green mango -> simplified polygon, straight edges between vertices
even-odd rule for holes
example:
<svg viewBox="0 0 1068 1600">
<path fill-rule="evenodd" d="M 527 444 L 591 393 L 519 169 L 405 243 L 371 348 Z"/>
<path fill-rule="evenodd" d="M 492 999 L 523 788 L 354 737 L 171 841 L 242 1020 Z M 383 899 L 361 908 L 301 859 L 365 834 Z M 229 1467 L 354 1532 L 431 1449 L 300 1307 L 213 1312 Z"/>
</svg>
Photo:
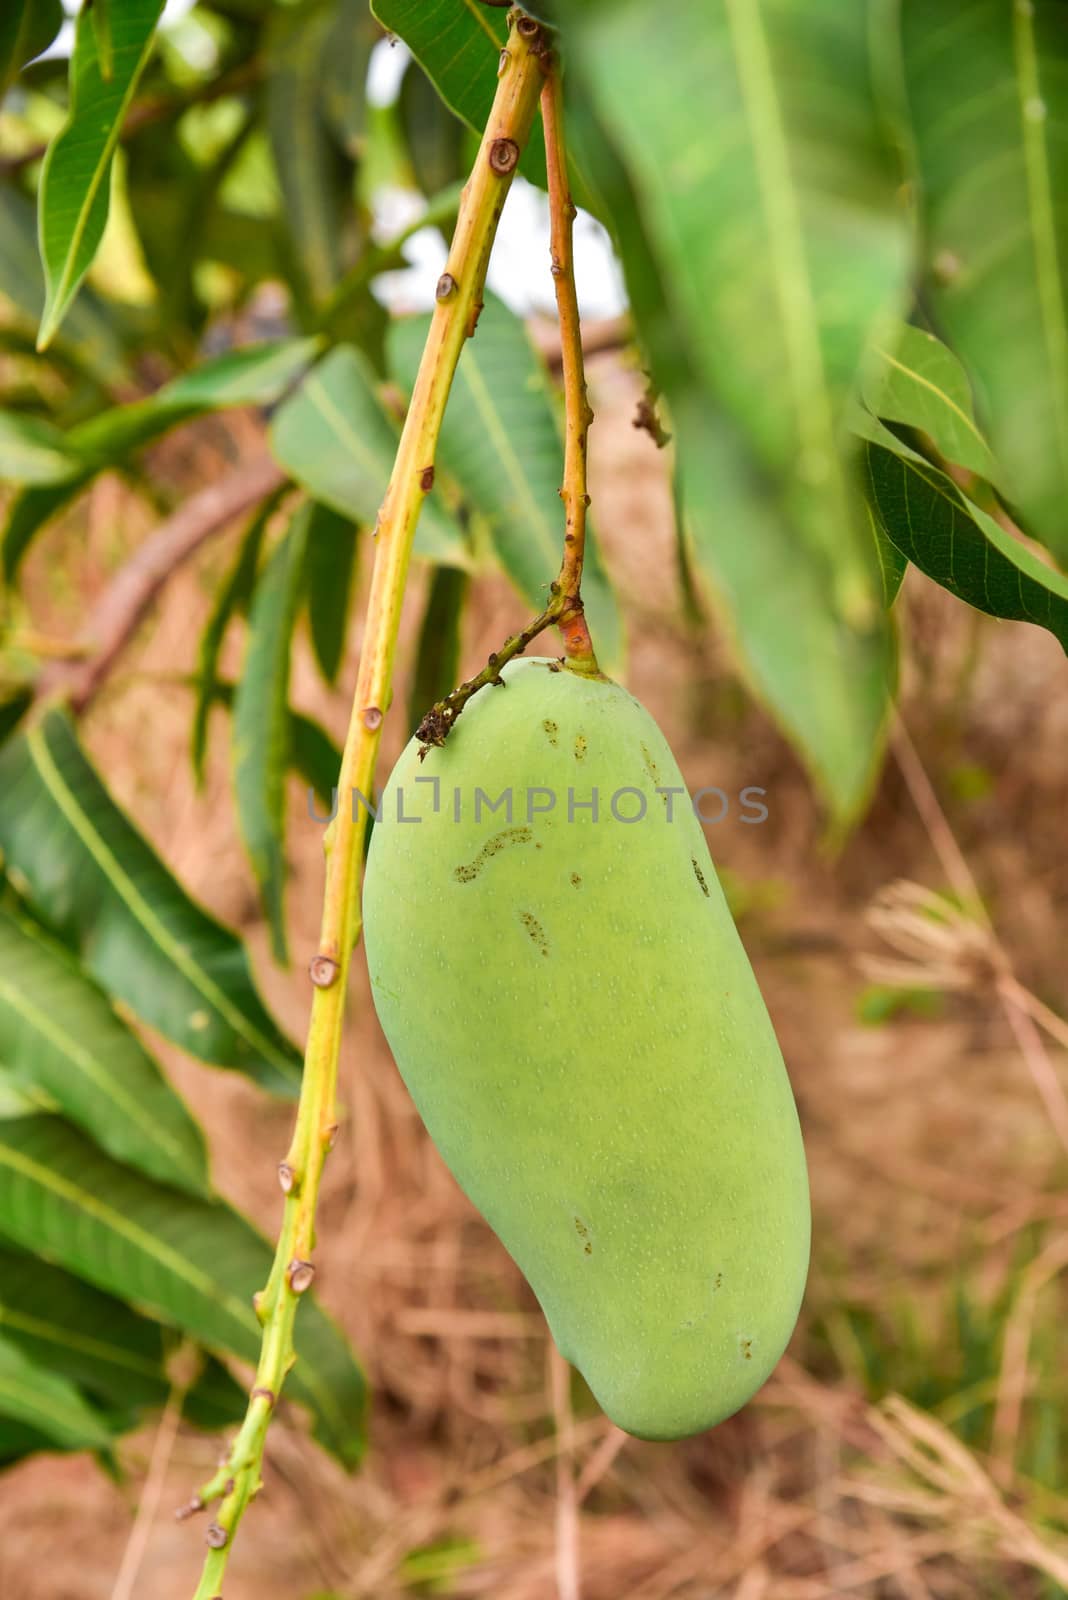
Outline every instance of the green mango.
<svg viewBox="0 0 1068 1600">
<path fill-rule="evenodd" d="M 795 1106 L 778 1044 L 672 753 L 650 714 L 619 685 L 539 658 L 505 666 L 503 684 L 474 695 L 443 746 L 425 752 L 412 740 L 390 776 L 370 848 L 363 899 L 366 946 L 374 1003 L 396 1062 L 432 1137 L 454 1175 L 519 1264 L 537 1296 L 562 1355 L 579 1368 L 605 1412 L 625 1431 L 651 1440 L 684 1437 L 713 1425 L 741 1407 L 770 1375 L 794 1328 L 808 1267 L 810 1219 L 806 1166 Z"/>
</svg>

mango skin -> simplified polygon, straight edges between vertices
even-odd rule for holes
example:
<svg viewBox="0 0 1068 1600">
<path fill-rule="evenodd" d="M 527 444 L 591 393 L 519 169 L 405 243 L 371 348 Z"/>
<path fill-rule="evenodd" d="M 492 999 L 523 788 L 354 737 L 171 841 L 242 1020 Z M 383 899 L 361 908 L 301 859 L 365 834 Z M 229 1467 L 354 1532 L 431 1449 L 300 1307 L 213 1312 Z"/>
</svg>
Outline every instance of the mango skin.
<svg viewBox="0 0 1068 1600">
<path fill-rule="evenodd" d="M 806 1165 L 796 1111 L 778 1044 L 672 754 L 653 719 L 622 687 L 537 658 L 509 663 L 503 687 L 484 688 L 470 701 L 445 744 L 421 760 L 413 739 L 390 776 L 369 854 L 363 901 L 367 955 L 375 1007 L 401 1073 L 441 1156 L 527 1276 L 562 1355 L 579 1368 L 603 1409 L 623 1430 L 647 1439 L 674 1439 L 706 1429 L 739 1409 L 770 1375 L 793 1331 L 808 1269 L 810 1218 Z M 613 819 L 608 800 L 625 786 L 646 796 L 645 819 L 627 824 Z M 515 808 L 473 817 L 476 786 L 494 800 L 511 785 Z M 556 792 L 555 809 L 527 817 L 527 786 Z M 580 802 L 599 789 L 599 819 L 577 806 L 568 822 L 568 787 Z M 622 815 L 636 815 L 640 798 L 628 793 L 616 802 Z M 658 787 L 677 786 L 671 822 Z"/>
</svg>

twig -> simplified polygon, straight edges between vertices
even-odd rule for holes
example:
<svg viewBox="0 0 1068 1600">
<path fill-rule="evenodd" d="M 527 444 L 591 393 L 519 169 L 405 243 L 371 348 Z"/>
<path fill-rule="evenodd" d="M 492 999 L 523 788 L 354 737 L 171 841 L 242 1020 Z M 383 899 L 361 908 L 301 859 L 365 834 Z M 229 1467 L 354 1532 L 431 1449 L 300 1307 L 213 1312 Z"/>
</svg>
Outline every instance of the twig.
<svg viewBox="0 0 1068 1600">
<path fill-rule="evenodd" d="M 503 205 L 532 122 L 543 73 L 544 44 L 538 23 L 515 12 L 500 63 L 498 88 L 472 174 L 464 191 L 446 270 L 438 284 L 437 302 L 391 476 L 379 514 L 363 651 L 339 781 L 340 792 L 371 792 L 382 724 L 392 696 L 393 667 L 404 588 L 419 510 L 433 483 L 435 450 L 444 409 L 464 340 L 474 332 L 491 248 Z M 220 1501 L 208 1534 L 209 1550 L 195 1600 L 215 1600 L 220 1591 L 235 1530 L 259 1486 L 269 1418 L 295 1356 L 293 1330 L 298 1300 L 311 1284 L 315 1212 L 323 1166 L 336 1130 L 336 1080 L 349 965 L 360 930 L 358 879 L 366 821 L 364 809 L 342 806 L 325 834 L 326 878 L 319 948 L 310 965 L 314 993 L 296 1128 L 279 1176 L 286 1197 L 280 1237 L 268 1283 L 255 1302 L 265 1333 L 246 1417 L 225 1462 L 195 1497 L 204 1505 Z"/>
<path fill-rule="evenodd" d="M 111 1600 L 131 1600 L 164 1488 L 166 1476 L 178 1431 L 187 1388 L 186 1384 L 175 1382 L 172 1386 L 155 1435 L 147 1473 L 135 1519 L 112 1590 Z"/>
<path fill-rule="evenodd" d="M 559 1448 L 556 1458 L 556 1536 L 555 1565 L 558 1600 L 580 1600 L 579 1519 L 573 1460 L 573 1417 L 570 1395 L 570 1367 L 550 1340 L 549 1349 L 550 1384 L 553 1413 Z"/>
<path fill-rule="evenodd" d="M 83 711 L 99 689 L 144 616 L 175 569 L 193 555 L 207 539 L 287 481 L 285 475 L 268 455 L 250 461 L 219 483 L 209 485 L 188 500 L 150 535 L 113 579 L 92 612 L 74 647 L 87 660 L 57 663 L 41 674 L 39 695 L 66 694 L 76 710 Z"/>
<path fill-rule="evenodd" d="M 501 668 L 518 655 L 546 628 L 558 624 L 567 660 L 572 669 L 595 677 L 600 675 L 583 608 L 581 588 L 589 496 L 587 490 L 587 438 L 593 414 L 588 402 L 573 255 L 573 221 L 576 213 L 567 178 L 561 77 L 558 62 L 552 61 L 541 92 L 541 112 L 544 129 L 550 210 L 550 252 L 559 318 L 561 358 L 565 403 L 565 455 L 562 487 L 559 492 L 565 507 L 565 531 L 562 563 L 547 606 L 519 632 L 511 636 L 490 657 L 485 668 L 430 708 L 415 731 L 425 753 L 430 746 L 442 746 L 468 701 L 486 685 L 502 685 Z"/>
</svg>

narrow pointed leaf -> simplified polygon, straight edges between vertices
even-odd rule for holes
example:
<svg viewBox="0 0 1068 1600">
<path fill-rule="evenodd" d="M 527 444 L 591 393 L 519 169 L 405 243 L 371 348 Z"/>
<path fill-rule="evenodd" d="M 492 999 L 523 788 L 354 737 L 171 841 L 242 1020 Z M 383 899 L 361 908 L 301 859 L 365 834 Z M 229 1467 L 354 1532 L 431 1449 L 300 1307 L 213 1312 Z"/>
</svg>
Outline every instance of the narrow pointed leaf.
<svg viewBox="0 0 1068 1600">
<path fill-rule="evenodd" d="M 18 1345 L 6 1339 L 0 1328 L 0 1415 L 25 1425 L 42 1435 L 52 1444 L 64 1449 L 108 1449 L 113 1441 L 111 1431 L 104 1420 L 69 1381 L 33 1362 Z"/>
<path fill-rule="evenodd" d="M 60 0 L 5 0 L 0 20 L 0 98 L 4 94 L 13 77 L 52 43 L 63 24 L 65 14 Z"/>
<path fill-rule="evenodd" d="M 126 0 L 114 20 L 111 77 L 104 77 L 90 8 L 83 8 L 78 19 L 70 70 L 70 109 L 66 123 L 49 146 L 42 173 L 39 204 L 41 255 L 46 275 L 47 295 L 38 341 L 41 350 L 49 344 L 96 253 L 107 221 L 112 160 L 126 110 L 149 54 L 164 0 Z"/>
<path fill-rule="evenodd" d="M 292 637 L 302 590 L 310 507 L 299 509 L 285 537 L 279 543 L 257 585 L 250 607 L 248 639 L 243 666 L 234 697 L 232 728 L 236 802 L 239 824 L 259 887 L 276 961 L 287 961 L 284 907 L 286 867 L 284 855 L 285 783 L 290 759 L 288 693 Z"/>
<path fill-rule="evenodd" d="M 390 476 L 400 431 L 383 409 L 368 362 L 354 347 L 342 345 L 332 350 L 304 379 L 299 389 L 277 410 L 271 429 L 271 446 L 277 461 L 316 498 L 356 522 L 373 525 Z M 471 563 L 463 531 L 444 506 L 439 490 L 430 490 L 421 510 L 414 552 L 435 562 L 465 567 Z"/>
<path fill-rule="evenodd" d="M 487 294 L 475 339 L 465 344 L 442 425 L 438 458 L 479 513 L 486 518 L 501 565 L 535 611 L 543 607 L 563 554 L 564 517 L 559 495 L 563 472 L 563 450 L 547 375 L 521 320 L 494 296 Z M 605 671 L 617 671 L 622 659 L 622 632 L 618 609 L 597 554 L 595 536 L 591 528 L 582 591 L 595 648 Z M 430 318 L 418 317 L 396 321 L 391 329 L 390 358 L 399 381 L 409 390 L 413 386 Z"/>
<path fill-rule="evenodd" d="M 328 506 L 316 502 L 312 505 L 308 529 L 305 573 L 308 615 L 313 648 L 322 674 L 328 683 L 334 684 L 341 664 L 347 636 L 349 611 L 356 558 L 358 530 L 354 523 Z"/>
<path fill-rule="evenodd" d="M 927 249 L 926 293 L 934 316 L 975 381 L 977 401 L 1006 480 L 1005 489 L 1033 534 L 1044 542 L 1062 564 L 1068 564 L 1068 35 L 1063 5 L 1042 0 L 1001 4 L 985 0 L 907 0 L 902 9 L 905 77 Z"/>
<path fill-rule="evenodd" d="M 222 1203 L 205 1201 L 156 1185 L 114 1162 L 57 1117 L 38 1117 L 0 1123 L 0 1233 L 18 1246 L 144 1308 L 210 1348 L 255 1363 L 262 1333 L 251 1299 L 265 1284 L 271 1264 L 270 1245 L 238 1214 Z M 295 1325 L 298 1362 L 285 1391 L 312 1409 L 319 1439 L 348 1465 L 358 1460 L 363 1446 L 365 1399 L 364 1379 L 344 1338 L 315 1302 L 306 1296 Z"/>
<path fill-rule="evenodd" d="M 290 339 L 244 348 L 205 362 L 160 388 L 152 397 L 102 412 L 62 434 L 65 448 L 75 460 L 75 471 L 61 483 L 26 489 L 14 502 L 3 536 L 3 572 L 9 582 L 16 575 L 18 566 L 36 534 L 97 472 L 110 465 L 123 465 L 131 452 L 150 443 L 172 427 L 206 413 L 232 407 L 270 405 L 277 401 L 313 357 L 318 343 L 311 339 Z"/>
<path fill-rule="evenodd" d="M 218 698 L 218 660 L 229 622 L 235 613 L 246 608 L 253 590 L 266 526 L 278 503 L 278 496 L 272 496 L 254 513 L 229 574 L 218 590 L 208 619 L 200 637 L 195 681 L 196 695 L 191 736 L 191 749 L 194 774 L 199 788 L 203 781 L 208 721 L 211 708 Z"/>
<path fill-rule="evenodd" d="M 177 1187 L 204 1194 L 209 1188 L 205 1151 L 199 1129 L 140 1042 L 116 1014 L 109 1001 L 64 948 L 31 923 L 0 911 L 0 1059 L 15 1086 L 45 1092 L 72 1120 L 116 1158 Z"/>
<path fill-rule="evenodd" d="M 871 440 L 865 447 L 862 478 L 879 530 L 905 558 L 960 599 L 991 616 L 1034 623 L 1051 631 L 1068 654 L 1068 578 L 1051 568 L 966 497 L 960 487 L 913 451 L 906 455 L 898 443 L 893 450 Z"/>
<path fill-rule="evenodd" d="M 177 1341 L 159 1323 L 138 1314 L 123 1302 L 31 1254 L 0 1245 L 0 1335 L 41 1366 L 78 1385 L 112 1415 L 133 1423 L 144 1410 L 163 1406 L 171 1389 L 166 1369 L 169 1347 Z M 245 1395 L 215 1359 L 209 1359 L 186 1398 L 184 1414 L 204 1426 L 222 1427 L 241 1418 Z"/>
<path fill-rule="evenodd" d="M 46 420 L 3 410 L 0 414 L 0 482 L 7 484 L 58 484 L 76 477 L 80 468 L 80 461 L 76 453 L 70 451 L 62 431 Z"/>
<path fill-rule="evenodd" d="M 902 325 L 896 337 L 888 332 L 871 350 L 872 363 L 862 380 L 861 397 L 873 416 L 925 433 L 943 458 L 996 484 L 999 469 L 976 421 L 968 377 L 956 356 L 933 335 L 909 325 Z"/>
<path fill-rule="evenodd" d="M 55 709 L 0 748 L 0 845 L 10 877 L 44 922 L 79 953 L 88 970 L 109 993 L 125 1001 L 143 1021 L 192 1054 L 216 1065 L 241 1070 L 276 1092 L 296 1093 L 302 1058 L 273 1022 L 253 985 L 246 952 L 237 937 L 190 898 L 136 828 L 114 802 L 81 749 L 69 718 Z"/>
</svg>

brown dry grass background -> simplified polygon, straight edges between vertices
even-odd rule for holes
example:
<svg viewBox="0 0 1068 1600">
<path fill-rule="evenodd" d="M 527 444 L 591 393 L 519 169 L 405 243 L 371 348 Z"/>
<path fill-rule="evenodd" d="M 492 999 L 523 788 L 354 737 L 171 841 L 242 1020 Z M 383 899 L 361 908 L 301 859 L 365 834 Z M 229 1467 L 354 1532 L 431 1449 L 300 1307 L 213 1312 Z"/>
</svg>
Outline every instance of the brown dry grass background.
<svg viewBox="0 0 1068 1600">
<path fill-rule="evenodd" d="M 680 619 L 664 458 L 629 424 L 641 384 L 617 355 L 592 361 L 594 510 L 630 627 L 628 683 L 663 725 L 690 786 L 762 784 L 771 815 L 761 828 L 727 820 L 709 835 L 785 1051 L 805 1129 L 815 1208 L 811 1287 L 796 1336 L 774 1378 L 743 1413 L 705 1436 L 670 1447 L 623 1437 L 552 1358 L 534 1298 L 431 1148 L 379 1034 L 359 966 L 342 1066 L 343 1128 L 326 1174 L 317 1253 L 320 1294 L 361 1351 L 375 1395 L 367 1466 L 349 1479 L 308 1440 L 299 1416 L 282 1408 L 271 1432 L 264 1491 L 246 1519 L 232 1559 L 225 1600 L 353 1600 L 430 1594 L 503 1600 L 818 1600 L 842 1594 L 900 1600 L 1052 1597 L 1068 1592 L 1063 1339 L 1068 1220 L 1063 1142 L 1064 1049 L 1030 1023 L 1014 982 L 1064 1014 L 1068 868 L 1064 856 L 1068 715 L 1064 656 L 1046 633 L 976 617 L 912 575 L 903 600 L 903 711 L 919 760 L 898 740 L 866 823 L 837 855 L 825 848 L 819 812 L 793 757 L 740 685 L 718 626 L 692 632 Z M 272 1007 L 299 1037 L 308 1007 L 303 957 L 314 949 L 321 884 L 320 838 L 294 782 L 290 825 L 292 973 L 271 967 L 230 803 L 226 717 L 215 714 L 207 790 L 195 793 L 188 762 L 190 695 L 172 676 L 187 670 L 232 536 L 178 574 L 86 722 L 86 741 L 112 786 L 193 893 L 248 936 Z M 16 1600 L 190 1600 L 202 1552 L 203 1522 L 176 1524 L 173 1510 L 212 1469 L 221 1444 L 168 1418 L 123 1443 L 124 1482 L 110 1483 L 88 1457 L 37 1456 L 0 1477 L 0 1595 Z M 238 1079 L 161 1052 L 209 1131 L 218 1188 L 273 1234 L 281 1206 L 275 1176 L 292 1115 Z M 34 624 L 72 637 L 85 607 L 151 523 L 151 512 L 108 478 L 32 558 Z M 153 468 L 171 485 L 203 483 L 256 443 L 257 423 L 240 418 L 189 428 L 157 449 Z M 476 586 L 464 640 L 464 669 L 474 668 L 521 615 L 506 584 L 489 577 Z M 933 919 L 909 883 L 944 892 L 957 871 L 952 837 L 991 907 L 999 945 L 969 920 Z M 360 642 L 358 623 L 338 693 L 325 692 L 301 642 L 292 697 L 341 738 Z M 941 995 L 866 1024 L 857 1014 L 876 960 L 897 982 Z M 389 724 L 384 757 L 392 760 L 405 736 L 400 713 Z M 921 816 L 925 771 L 943 812 Z M 230 671 L 240 666 L 240 626 L 228 642 Z"/>
</svg>

